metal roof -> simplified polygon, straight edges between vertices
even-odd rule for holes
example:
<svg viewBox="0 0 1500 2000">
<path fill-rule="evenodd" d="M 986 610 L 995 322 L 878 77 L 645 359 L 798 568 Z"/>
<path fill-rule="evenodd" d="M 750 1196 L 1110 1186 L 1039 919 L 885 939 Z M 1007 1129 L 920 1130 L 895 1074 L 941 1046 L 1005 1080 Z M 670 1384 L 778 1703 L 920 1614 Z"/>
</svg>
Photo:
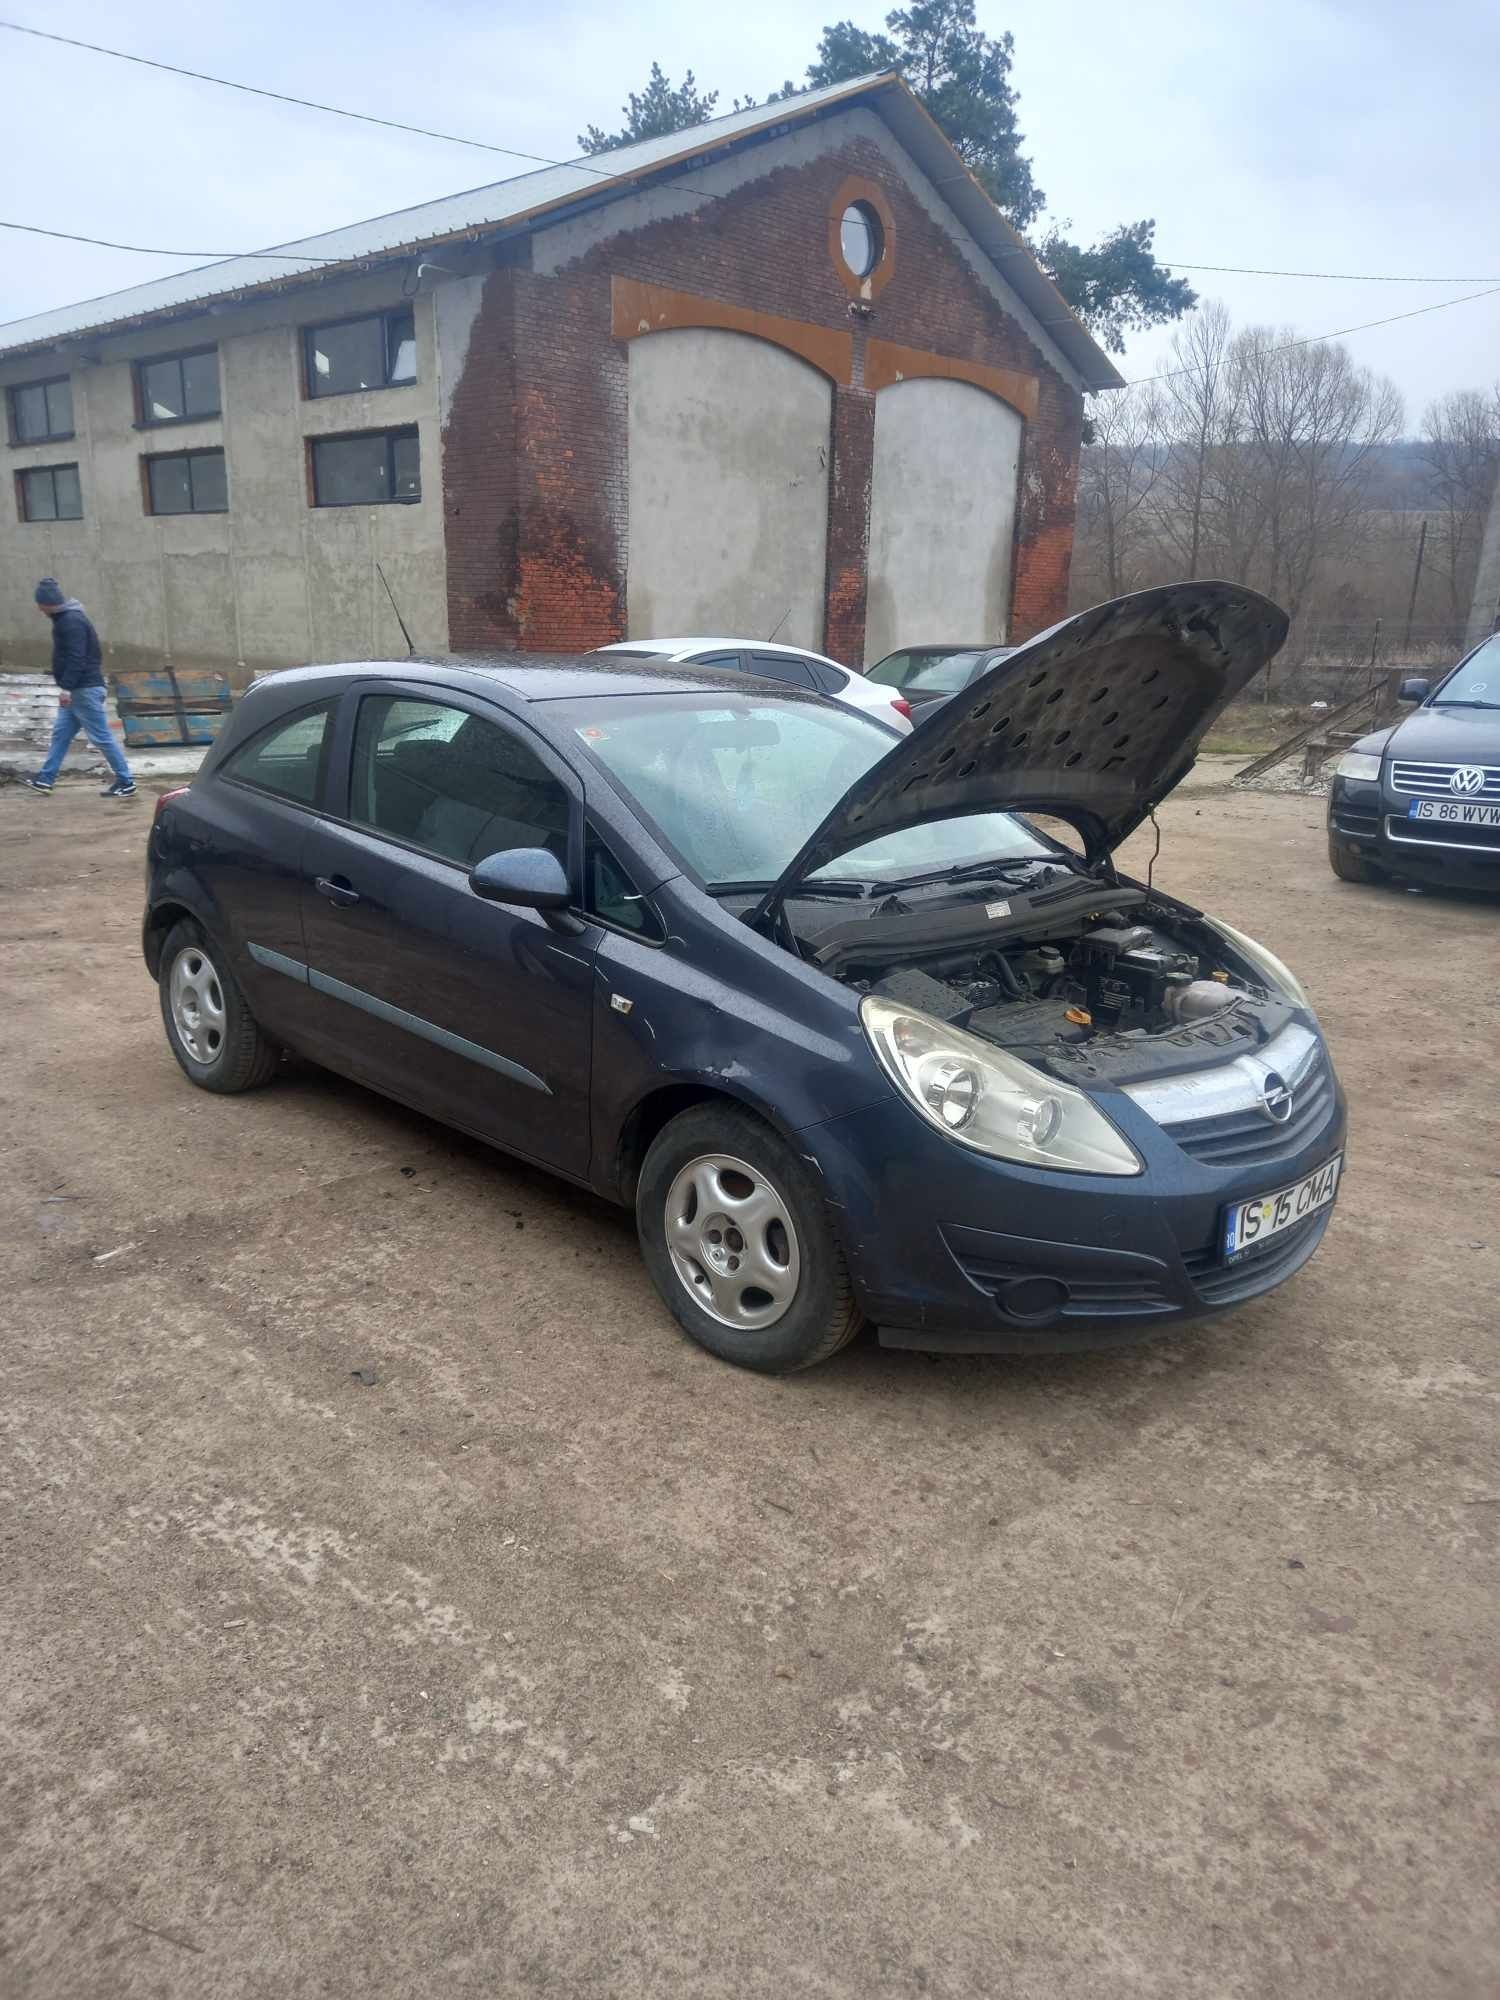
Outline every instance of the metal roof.
<svg viewBox="0 0 1500 2000">
<path fill-rule="evenodd" d="M 737 142 L 813 119 L 833 108 L 865 103 L 883 119 L 1091 389 L 1121 386 L 1121 377 L 901 78 L 894 73 L 879 73 L 730 114 L 701 125 L 613 150 L 607 167 L 584 160 L 540 168 L 513 178 L 247 256 L 224 260 L 0 326 L 0 357 L 191 310 L 209 302 L 354 270 L 433 245 L 527 224 L 679 171 Z"/>
</svg>

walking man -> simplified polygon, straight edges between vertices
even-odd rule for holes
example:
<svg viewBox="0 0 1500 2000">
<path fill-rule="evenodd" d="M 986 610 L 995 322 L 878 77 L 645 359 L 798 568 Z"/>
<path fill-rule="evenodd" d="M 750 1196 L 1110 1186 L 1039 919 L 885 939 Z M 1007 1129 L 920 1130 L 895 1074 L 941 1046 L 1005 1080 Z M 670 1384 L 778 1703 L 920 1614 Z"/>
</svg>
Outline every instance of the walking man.
<svg viewBox="0 0 1500 2000">
<path fill-rule="evenodd" d="M 137 791 L 128 763 L 109 726 L 101 666 L 102 654 L 97 632 L 78 600 L 66 597 L 56 579 L 45 576 L 35 588 L 35 601 L 52 623 L 52 675 L 59 689 L 59 706 L 47 757 L 40 771 L 25 781 L 35 791 L 50 795 L 67 749 L 80 729 L 108 763 L 115 779 L 101 797 L 133 800 Z"/>
</svg>

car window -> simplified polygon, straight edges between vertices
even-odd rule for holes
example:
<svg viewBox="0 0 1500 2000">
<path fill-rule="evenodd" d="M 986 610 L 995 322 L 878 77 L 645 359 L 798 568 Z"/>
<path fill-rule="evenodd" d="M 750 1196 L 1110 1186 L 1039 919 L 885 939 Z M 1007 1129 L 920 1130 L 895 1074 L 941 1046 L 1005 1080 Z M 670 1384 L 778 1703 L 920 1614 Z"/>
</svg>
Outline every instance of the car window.
<svg viewBox="0 0 1500 2000">
<path fill-rule="evenodd" d="M 321 765 L 333 705 L 331 701 L 303 710 L 264 729 L 228 757 L 219 774 L 299 804 L 313 805 L 317 800 Z"/>
<path fill-rule="evenodd" d="M 591 825 L 586 832 L 584 855 L 585 883 L 584 912 L 613 927 L 659 941 L 664 935 L 660 921 L 608 846 Z"/>
<path fill-rule="evenodd" d="M 754 674 L 806 689 L 813 688 L 815 684 L 812 674 L 806 662 L 791 654 L 777 654 L 756 651 L 749 654 L 750 671 Z"/>
<path fill-rule="evenodd" d="M 970 651 L 934 658 L 916 659 L 903 684 L 905 688 L 918 692 L 949 693 L 964 688 L 982 668 L 989 655 Z"/>
<path fill-rule="evenodd" d="M 775 880 L 849 787 L 899 743 L 882 724 L 845 705 L 794 702 L 768 693 L 763 697 L 628 697 L 562 704 L 560 719 L 572 724 L 582 748 L 605 768 L 644 815 L 707 881 L 716 884 Z M 1050 850 L 1011 815 L 995 812 L 949 819 L 889 834 L 829 863 L 821 875 L 872 881 L 977 859 L 1045 854 Z"/>
<path fill-rule="evenodd" d="M 1487 707 L 1500 705 L 1500 634 L 1496 634 L 1480 645 L 1467 661 L 1454 672 L 1432 699 L 1436 705 L 1474 703 Z"/>
<path fill-rule="evenodd" d="M 865 678 L 874 684 L 898 687 L 903 685 L 906 674 L 910 671 L 912 660 L 911 651 L 900 651 L 885 657 L 875 665 L 868 669 Z"/>
<path fill-rule="evenodd" d="M 565 787 L 518 736 L 497 724 L 448 704 L 397 696 L 365 696 L 360 703 L 355 735 L 351 790 L 351 817 L 356 823 L 461 866 L 472 867 L 487 855 L 513 848 L 545 847 L 567 864 L 570 797 Z"/>
<path fill-rule="evenodd" d="M 807 659 L 805 663 L 816 687 L 826 694 L 840 696 L 846 693 L 850 680 L 855 677 L 836 665 L 815 659 Z"/>
<path fill-rule="evenodd" d="M 736 671 L 743 671 L 743 662 L 739 651 L 727 651 L 695 655 L 688 664 L 726 669 Z"/>
</svg>

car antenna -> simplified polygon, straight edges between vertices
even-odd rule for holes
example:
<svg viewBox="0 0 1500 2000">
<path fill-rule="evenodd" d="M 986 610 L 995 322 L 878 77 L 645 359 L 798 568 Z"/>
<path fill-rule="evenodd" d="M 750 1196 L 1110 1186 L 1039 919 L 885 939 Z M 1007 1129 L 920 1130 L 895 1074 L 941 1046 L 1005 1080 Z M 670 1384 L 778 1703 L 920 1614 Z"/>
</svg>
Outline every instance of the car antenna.
<svg viewBox="0 0 1500 2000">
<path fill-rule="evenodd" d="M 767 641 L 763 642 L 768 644 L 774 641 L 789 617 L 792 608 L 789 604 L 776 625 L 768 635 Z"/>
<path fill-rule="evenodd" d="M 409 658 L 416 656 L 414 643 L 402 617 L 393 592 L 381 564 L 377 559 L 375 566 L 388 598 L 393 612 L 406 642 Z"/>
</svg>

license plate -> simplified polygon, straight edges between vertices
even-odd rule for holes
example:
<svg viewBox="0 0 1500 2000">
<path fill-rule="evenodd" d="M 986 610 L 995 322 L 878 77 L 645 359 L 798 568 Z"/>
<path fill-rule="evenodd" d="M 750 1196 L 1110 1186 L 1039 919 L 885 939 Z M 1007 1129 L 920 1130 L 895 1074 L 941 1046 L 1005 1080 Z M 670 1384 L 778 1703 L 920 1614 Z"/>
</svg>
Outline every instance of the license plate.
<svg viewBox="0 0 1500 2000">
<path fill-rule="evenodd" d="M 1411 800 L 1408 810 L 1409 819 L 1464 826 L 1500 827 L 1500 804 L 1446 800 Z"/>
<path fill-rule="evenodd" d="M 1335 1156 L 1299 1182 L 1269 1194 L 1230 1206 L 1225 1216 L 1223 1246 L 1225 1262 L 1235 1261 L 1329 1204 L 1334 1199 L 1342 1164 L 1342 1155 Z"/>
</svg>

